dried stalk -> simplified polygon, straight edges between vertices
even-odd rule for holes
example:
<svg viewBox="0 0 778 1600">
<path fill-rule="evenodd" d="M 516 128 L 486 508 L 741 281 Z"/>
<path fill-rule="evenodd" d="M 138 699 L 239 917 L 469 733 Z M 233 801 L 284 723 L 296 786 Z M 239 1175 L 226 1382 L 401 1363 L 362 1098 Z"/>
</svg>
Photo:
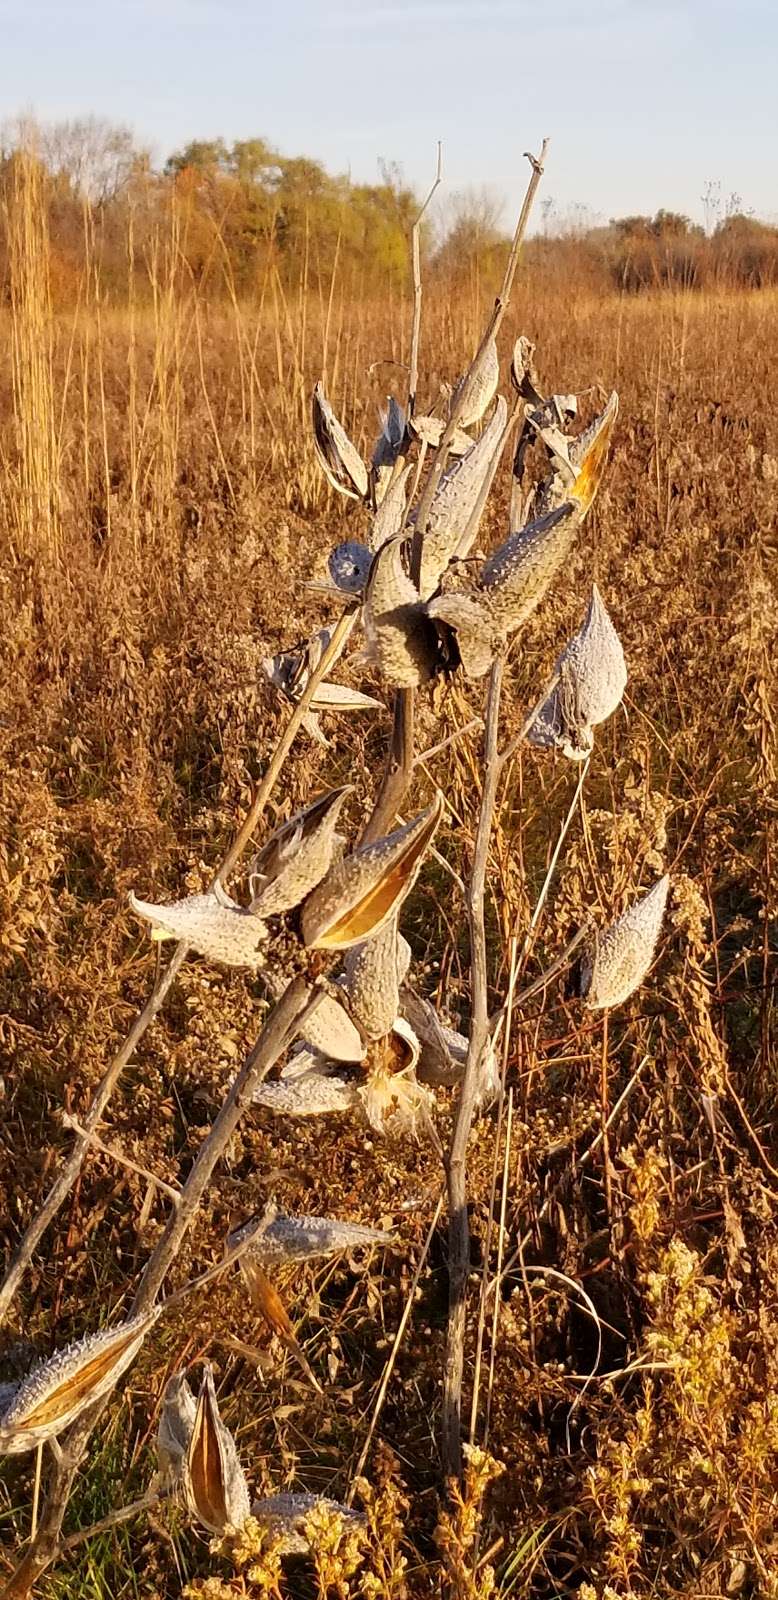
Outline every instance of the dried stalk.
<svg viewBox="0 0 778 1600">
<path fill-rule="evenodd" d="M 138 1316 L 151 1307 L 196 1215 L 214 1170 L 254 1092 L 284 1050 L 288 1048 L 320 999 L 318 992 L 312 997 L 303 977 L 293 979 L 269 1015 L 197 1157 L 181 1193 L 180 1205 L 172 1215 L 148 1262 L 129 1315 Z M 59 1554 L 61 1529 L 73 1483 L 93 1430 L 111 1396 L 107 1396 L 83 1412 L 63 1443 L 51 1477 L 44 1511 L 35 1537 L 5 1591 L 4 1600 L 26 1600 L 35 1581 Z"/>
<path fill-rule="evenodd" d="M 457 1479 L 461 1476 L 461 1408 L 466 1318 L 466 1289 L 469 1264 L 466 1157 L 478 1093 L 484 1053 L 489 1037 L 488 986 L 484 906 L 487 859 L 501 765 L 498 750 L 499 713 L 504 661 L 500 655 L 492 667 L 487 695 L 484 748 L 485 773 L 467 904 L 471 953 L 471 1021 L 470 1040 L 451 1144 L 446 1164 L 449 1207 L 449 1308 L 444 1373 L 441 1449 L 445 1476 Z"/>
<path fill-rule="evenodd" d="M 61 1207 L 77 1180 L 93 1135 L 103 1116 L 124 1069 L 132 1058 L 139 1043 L 165 1003 L 188 953 L 186 944 L 178 944 L 164 973 L 158 978 L 146 1003 L 136 1016 L 124 1041 L 106 1071 L 82 1120 L 82 1132 L 77 1136 L 72 1149 L 39 1210 L 28 1226 L 12 1261 L 0 1291 L 0 1326 L 3 1321 L 25 1271 L 41 1238 Z M 339 619 L 330 642 L 293 711 L 243 823 L 212 881 L 221 884 L 239 861 L 257 826 L 317 687 L 344 649 L 357 617 L 356 608 L 348 608 Z"/>
<path fill-rule="evenodd" d="M 539 159 L 528 154 L 532 170 L 514 235 L 502 285 L 471 367 L 475 365 L 490 341 L 498 332 L 508 308 L 520 251 L 534 200 L 543 172 L 549 141 L 544 138 Z M 420 574 L 422 548 L 432 502 L 446 464 L 450 443 L 454 436 L 465 401 L 465 388 L 463 384 L 458 397 L 453 401 L 448 420 L 429 471 L 418 509 L 414 534 L 411 574 Z"/>
</svg>

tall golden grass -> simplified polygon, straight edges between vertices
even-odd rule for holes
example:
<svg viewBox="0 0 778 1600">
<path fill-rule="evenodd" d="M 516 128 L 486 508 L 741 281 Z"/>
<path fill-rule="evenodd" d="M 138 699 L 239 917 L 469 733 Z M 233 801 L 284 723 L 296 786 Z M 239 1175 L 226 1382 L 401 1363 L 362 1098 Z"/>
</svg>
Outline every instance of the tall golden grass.
<svg viewBox="0 0 778 1600">
<path fill-rule="evenodd" d="M 490 1274 L 511 1262 L 497 1299 L 484 1304 L 486 1378 L 474 1436 L 492 1458 L 473 1457 L 462 1504 L 440 1511 L 435 1460 L 446 1284 L 442 1242 L 436 1236 L 382 1417 L 365 1490 L 377 1554 L 361 1579 L 320 1558 L 317 1577 L 290 1569 L 283 1594 L 489 1597 L 778 1595 L 775 1490 L 778 1376 L 775 938 L 778 577 L 774 506 L 778 470 L 773 293 L 605 295 L 520 285 L 510 321 L 536 341 L 549 388 L 618 387 L 622 417 L 610 475 L 565 576 L 510 658 L 508 727 L 533 700 L 597 579 L 621 632 L 630 670 L 626 716 L 604 731 L 543 917 L 525 949 L 527 929 L 578 775 L 540 753 L 518 753 L 509 770 L 489 866 L 490 959 L 495 1001 L 516 953 L 532 976 L 592 907 L 603 915 L 666 864 L 675 881 L 671 923 L 649 991 L 610 1026 L 611 1096 L 612 1214 L 596 1145 L 602 1034 L 563 998 L 515 1019 L 507 1059 L 513 1123 L 484 1118 L 474 1135 L 472 1227 Z M 217 305 L 183 269 L 182 215 L 172 206 L 141 258 L 129 219 L 126 305 L 108 303 L 94 217 L 84 208 L 85 268 L 75 308 L 51 298 L 46 210 L 33 158 L 17 156 L 9 197 L 10 295 L 0 323 L 7 360 L 0 365 L 0 1039 L 5 1057 L 0 1210 L 10 1251 L 64 1145 L 60 1108 L 78 1115 L 150 977 L 150 958 L 125 907 L 129 887 L 176 893 L 207 879 L 272 748 L 279 712 L 260 680 L 259 657 L 321 626 L 328 604 L 304 587 L 359 515 L 335 504 L 312 458 L 308 395 L 321 372 L 357 443 L 369 449 L 380 399 L 403 380 L 412 308 L 406 295 L 360 297 L 337 269 L 319 285 L 305 259 L 293 288 L 270 265 L 253 298 L 240 297 L 223 257 L 225 296 Z M 117 1477 L 139 1492 L 151 1474 L 153 1431 L 165 1378 L 206 1353 L 231 1381 L 227 1403 L 258 1491 L 297 1485 L 342 1495 L 360 1448 L 439 1185 L 438 1157 L 427 1145 L 368 1146 L 358 1129 L 282 1125 L 257 1116 L 245 1123 L 180 1267 L 208 1260 L 230 1221 L 275 1194 L 287 1208 L 393 1221 L 408 1252 L 365 1278 L 348 1267 L 290 1272 L 284 1288 L 309 1359 L 329 1383 L 321 1398 L 302 1385 L 228 1279 L 150 1341 L 77 1489 L 73 1526 L 107 1512 Z M 260 996 L 249 980 L 190 965 L 113 1106 L 108 1141 L 173 1184 L 180 1180 L 253 1032 Z M 30 1347 L 95 1325 L 138 1273 L 163 1214 L 154 1187 L 96 1152 L 23 1287 L 0 1378 L 29 1366 Z M 49 1596 L 271 1594 L 274 1575 L 245 1560 L 240 1575 L 191 1539 L 174 1510 L 165 1535 L 134 1525 L 78 1552 L 41 1586 Z M 466 1023 L 466 954 L 455 878 L 438 862 L 411 903 L 407 930 L 428 991 Z M 431 405 L 475 349 L 491 288 L 453 301 L 432 286 L 425 299 L 421 403 Z M 350 780 L 369 798 L 386 729 L 352 728 L 326 751 L 305 745 L 278 806 L 286 814 L 324 785 Z M 481 780 L 477 744 L 462 739 L 420 775 L 420 791 L 442 784 L 452 813 L 439 853 L 458 874 L 471 846 Z M 24 1459 L 2 1479 L 0 1521 L 8 1554 L 29 1528 L 29 1468 Z M 435 743 L 480 713 L 478 693 L 455 680 L 421 721 Z M 592 1316 L 542 1267 L 581 1282 L 595 1307 L 604 1346 L 596 1375 Z M 502 480 L 481 540 L 503 534 L 509 488 Z M 369 670 L 352 661 L 352 681 L 376 692 Z"/>
</svg>

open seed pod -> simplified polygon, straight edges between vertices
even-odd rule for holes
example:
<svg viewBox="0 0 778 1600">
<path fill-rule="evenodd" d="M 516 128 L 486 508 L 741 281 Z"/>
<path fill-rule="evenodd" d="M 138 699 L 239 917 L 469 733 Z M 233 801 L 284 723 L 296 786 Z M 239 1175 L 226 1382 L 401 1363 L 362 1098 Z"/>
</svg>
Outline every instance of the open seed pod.
<svg viewBox="0 0 778 1600">
<path fill-rule="evenodd" d="M 639 987 L 646 975 L 653 959 L 665 911 L 670 879 L 665 874 L 652 889 L 605 929 L 596 934 L 581 963 L 579 991 L 588 1009 L 609 1009 L 621 1004 Z"/>
<path fill-rule="evenodd" d="M 434 1103 L 432 1091 L 417 1080 L 416 1069 L 420 1055 L 420 1042 L 405 1017 L 397 1016 L 383 1046 L 383 1059 L 374 1063 L 365 1082 L 359 1086 L 359 1095 L 366 1118 L 372 1128 L 383 1136 L 400 1137 L 409 1134 L 416 1136 L 430 1125 Z"/>
<path fill-rule="evenodd" d="M 85 1408 L 110 1392 L 138 1354 L 146 1335 L 160 1314 L 160 1308 L 155 1308 L 148 1313 L 86 1337 L 64 1348 L 38 1364 L 16 1388 L 10 1402 L 0 1416 L 0 1454 L 23 1454 L 63 1432 Z"/>
<path fill-rule="evenodd" d="M 374 447 L 371 463 L 371 477 L 373 482 L 376 505 L 380 506 L 387 492 L 395 464 L 402 452 L 406 431 L 406 419 L 404 410 L 393 396 L 389 396 L 387 402 L 387 411 L 381 414 L 381 431 Z"/>
<path fill-rule="evenodd" d="M 276 1212 L 263 1226 L 264 1219 L 253 1219 L 229 1234 L 227 1242 L 228 1248 L 232 1249 L 243 1241 L 253 1228 L 256 1232 L 256 1241 L 250 1244 L 242 1260 L 250 1259 L 267 1268 L 282 1262 L 322 1259 L 362 1247 L 388 1246 L 396 1242 L 393 1234 L 362 1225 L 319 1216 L 295 1217 Z"/>
<path fill-rule="evenodd" d="M 336 825 L 345 800 L 353 788 L 350 784 L 329 791 L 300 811 L 276 830 L 252 864 L 252 871 L 266 880 L 263 887 L 251 904 L 254 915 L 264 917 L 281 914 L 296 907 L 323 878 L 331 865 L 337 837 Z"/>
<path fill-rule="evenodd" d="M 627 672 L 622 645 L 595 584 L 590 604 L 583 626 L 566 647 L 557 664 L 560 680 L 544 703 L 528 735 L 529 741 L 539 747 L 557 746 L 572 760 L 583 760 L 593 747 L 593 728 L 607 719 L 620 704 L 627 681 Z"/>
<path fill-rule="evenodd" d="M 476 536 L 479 526 L 475 521 L 468 534 L 466 546 L 460 546 L 476 507 L 481 490 L 499 444 L 507 419 L 507 402 L 499 396 L 492 417 L 478 440 L 465 455 L 444 473 L 432 501 L 423 541 L 421 566 L 420 593 L 422 599 L 427 599 L 436 591 L 442 575 L 455 555 L 467 556 Z"/>
<path fill-rule="evenodd" d="M 181 1479 L 184 1457 L 188 1449 L 197 1409 L 197 1402 L 183 1372 L 172 1374 L 165 1387 L 157 1432 L 157 1458 L 159 1475 L 163 1486 L 173 1488 L 177 1487 Z"/>
<path fill-rule="evenodd" d="M 342 1518 L 347 1525 L 362 1525 L 365 1519 L 352 1509 L 328 1498 L 308 1493 L 284 1493 L 263 1498 L 254 1502 L 250 1512 L 258 1523 L 272 1534 L 281 1555 L 306 1555 L 310 1549 L 310 1538 L 307 1528 L 312 1515 L 320 1511 Z"/>
<path fill-rule="evenodd" d="M 315 450 L 321 466 L 333 488 L 347 497 L 359 500 L 368 497 L 368 471 L 361 457 L 334 413 L 324 391 L 322 383 L 318 381 L 313 392 L 312 403 L 312 418 Z"/>
<path fill-rule="evenodd" d="M 360 847 L 334 864 L 327 876 L 305 902 L 302 914 L 302 936 L 306 947 L 318 949 L 345 949 L 377 934 L 396 913 L 415 882 L 442 816 L 442 800 L 438 794 L 432 805 L 407 824 L 372 844 Z"/>
<path fill-rule="evenodd" d="M 482 419 L 496 392 L 499 381 L 499 359 L 495 340 L 492 336 L 467 371 L 455 386 L 451 396 L 450 415 L 457 404 L 461 406 L 458 418 L 459 425 L 464 429 L 472 427 Z"/>
<path fill-rule="evenodd" d="M 169 939 L 185 942 L 201 955 L 223 965 L 256 969 L 263 965 L 264 958 L 260 948 L 267 938 L 267 930 L 263 921 L 249 910 L 237 905 L 218 884 L 214 889 L 167 905 L 157 905 L 140 899 L 131 891 L 128 900 L 136 914 L 151 924 L 153 941 L 163 941 Z"/>
<path fill-rule="evenodd" d="M 533 517 L 543 516 L 567 500 L 575 501 L 581 521 L 590 508 L 600 484 L 618 413 L 618 395 L 614 390 L 603 410 L 579 436 L 573 437 L 563 434 L 553 423 L 539 424 L 538 431 L 552 454 L 554 469 L 549 477 L 538 487 L 533 506 Z M 547 416 L 550 402 L 544 409 Z"/>
<path fill-rule="evenodd" d="M 441 654 L 449 669 L 461 665 L 466 677 L 477 680 L 490 670 L 501 637 L 499 628 L 495 624 L 489 604 L 483 597 L 455 590 L 437 595 L 428 603 L 427 611 L 439 634 Z"/>
<path fill-rule="evenodd" d="M 410 433 L 429 449 L 437 449 L 447 426 L 446 420 L 433 415 L 414 415 L 409 422 Z M 453 456 L 463 455 L 472 447 L 473 437 L 460 426 L 457 426 L 448 447 L 449 454 Z"/>
<path fill-rule="evenodd" d="M 250 1500 L 247 1483 L 241 1467 L 234 1439 L 222 1421 L 214 1388 L 212 1368 L 205 1364 L 194 1422 L 183 1462 L 183 1481 L 187 1505 L 191 1514 L 206 1530 L 215 1535 L 223 1535 L 228 1527 L 240 1528 L 250 1513 Z"/>
<path fill-rule="evenodd" d="M 454 1087 L 462 1081 L 469 1047 L 469 1038 L 442 1022 L 432 1004 L 406 985 L 402 992 L 402 1009 L 419 1040 L 420 1052 L 416 1073 L 418 1080 L 422 1083 L 437 1087 Z M 500 1089 L 500 1073 L 494 1046 L 490 1039 L 485 1056 L 482 1081 L 479 1087 L 479 1101 L 491 1100 Z"/>
<path fill-rule="evenodd" d="M 512 535 L 484 564 L 480 581 L 495 623 L 505 636 L 515 631 L 532 614 L 563 567 L 574 542 L 580 520 L 576 504 L 569 500 L 561 506 Z"/>
<path fill-rule="evenodd" d="M 359 1104 L 357 1085 L 343 1077 L 319 1067 L 311 1069 L 292 1079 L 284 1079 L 260 1084 L 252 1096 L 252 1104 L 266 1109 L 276 1115 L 291 1117 L 304 1117 L 346 1113 L 354 1110 Z"/>
<path fill-rule="evenodd" d="M 311 1046 L 323 1057 L 335 1062 L 358 1063 L 364 1059 L 365 1046 L 359 1029 L 347 1010 L 333 994 L 325 993 L 316 1009 L 306 1022 L 304 1044 Z"/>
<path fill-rule="evenodd" d="M 346 958 L 344 984 L 354 1016 L 368 1038 L 376 1040 L 382 1038 L 390 1029 L 399 1009 L 400 966 L 399 962 L 397 917 L 391 919 L 377 936 L 350 948 Z"/>
<path fill-rule="evenodd" d="M 386 542 L 373 559 L 365 596 L 364 625 L 369 654 L 375 661 L 385 681 L 393 687 L 419 687 L 434 675 L 438 665 L 435 631 L 431 628 L 417 589 L 403 565 L 404 538 L 400 536 Z"/>
</svg>

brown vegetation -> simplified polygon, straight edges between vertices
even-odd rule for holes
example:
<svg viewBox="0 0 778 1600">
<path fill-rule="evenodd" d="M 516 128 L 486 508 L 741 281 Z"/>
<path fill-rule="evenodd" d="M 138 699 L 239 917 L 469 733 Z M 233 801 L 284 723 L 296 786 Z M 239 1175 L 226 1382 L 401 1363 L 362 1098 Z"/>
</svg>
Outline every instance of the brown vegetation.
<svg viewBox="0 0 778 1600">
<path fill-rule="evenodd" d="M 480 1274 L 500 1287 L 484 1304 L 480 1398 L 464 1489 L 444 1506 L 437 1460 L 446 1296 L 445 1229 L 435 1227 L 357 1500 L 368 1516 L 367 1555 L 323 1521 L 312 1567 L 286 1569 L 259 1547 L 213 1555 L 173 1507 L 75 1548 L 39 1587 L 48 1596 L 207 1595 L 318 1595 L 506 1597 L 778 1596 L 774 1474 L 778 1439 L 778 1173 L 775 980 L 777 551 L 774 296 L 717 286 L 629 295 L 563 269 L 540 241 L 516 292 L 501 358 L 521 331 L 536 341 L 550 389 L 619 388 L 622 406 L 609 474 L 564 577 L 512 649 L 505 678 L 505 738 L 518 726 L 584 611 L 593 578 L 607 598 L 630 665 L 626 710 L 602 730 L 542 917 L 530 921 L 579 774 L 547 753 L 519 748 L 506 770 L 488 869 L 489 977 L 496 1006 L 515 961 L 533 978 L 592 909 L 605 919 L 665 867 L 672 873 L 671 911 L 650 983 L 604 1026 L 556 988 L 514 1016 L 506 1065 L 510 1102 L 476 1122 L 470 1163 L 475 1250 L 465 1376 L 474 1382 Z M 310 634 L 333 614 L 306 581 L 323 576 L 329 547 L 361 523 L 327 488 L 309 441 L 309 393 L 320 374 L 365 454 L 387 389 L 403 394 L 411 317 L 405 258 L 361 269 L 344 244 L 317 259 L 306 217 L 294 254 L 254 253 L 245 273 L 221 205 L 191 209 L 185 173 L 142 215 L 123 191 L 121 216 L 82 204 L 70 254 L 57 243 L 58 211 L 33 157 L 14 156 L 6 174 L 0 406 L 0 1040 L 5 1057 L 0 1208 L 9 1255 L 71 1140 L 61 1113 L 79 1116 L 153 976 L 153 956 L 126 904 L 130 887 L 162 900 L 203 885 L 223 855 L 267 762 L 284 715 L 260 672 L 260 657 Z M 321 1395 L 251 1307 L 235 1273 L 161 1321 L 103 1421 L 69 1511 L 70 1533 L 148 1487 L 158 1406 L 169 1373 L 207 1356 L 255 1492 L 304 1487 L 343 1499 L 362 1450 L 384 1370 L 441 1188 L 440 1159 L 427 1141 L 382 1142 L 347 1121 L 284 1124 L 259 1111 L 243 1120 L 176 1268 L 179 1283 L 217 1259 L 228 1228 L 274 1195 L 286 1209 L 330 1213 L 397 1230 L 402 1248 L 358 1272 L 349 1265 L 287 1268 L 281 1287 Z M 268 1004 L 256 980 L 191 960 L 115 1095 L 102 1139 L 169 1184 L 180 1185 Z M 31 1356 L 120 1312 L 161 1229 L 169 1201 L 151 1182 L 97 1150 L 39 1251 L 6 1327 L 1 1380 L 27 1370 Z M 456 879 L 471 854 L 482 777 L 478 735 L 467 735 L 419 769 L 414 811 L 442 786 L 450 811 L 403 923 L 427 992 L 467 1025 L 467 938 Z M 330 750 L 303 739 L 273 802 L 279 819 L 330 785 L 355 783 L 354 815 L 372 798 L 388 724 L 326 722 Z M 453 296 L 443 275 L 426 285 L 420 399 L 429 408 L 475 349 L 489 306 L 490 276 L 469 271 Z M 481 715 L 482 693 L 457 679 L 419 697 L 422 749 Z M 3 1466 L 0 1513 L 5 1568 L 30 1529 L 31 1456 Z M 480 538 L 486 548 L 505 534 L 509 485 L 501 473 Z M 604 1047 L 613 1116 L 602 1161 L 600 1079 Z M 348 681 L 381 697 L 381 685 L 351 654 Z M 445 1140 L 451 1092 L 438 1091 Z"/>
</svg>

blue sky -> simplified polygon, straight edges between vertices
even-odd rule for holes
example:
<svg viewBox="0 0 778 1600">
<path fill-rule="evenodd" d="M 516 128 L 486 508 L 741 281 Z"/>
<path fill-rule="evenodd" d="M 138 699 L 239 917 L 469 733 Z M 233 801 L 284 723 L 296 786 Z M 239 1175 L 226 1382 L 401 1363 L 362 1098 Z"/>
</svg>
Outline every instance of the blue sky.
<svg viewBox="0 0 778 1600">
<path fill-rule="evenodd" d="M 548 0 L 305 0 L 0 0 L 0 119 L 31 110 L 43 120 L 92 113 L 127 123 L 159 159 L 191 137 L 262 135 L 287 154 L 308 154 L 357 179 L 373 180 L 380 157 L 399 162 L 407 179 L 421 189 L 433 174 L 436 139 L 444 143 L 444 175 L 449 191 L 487 184 L 513 207 L 526 181 L 522 152 L 548 134 L 553 142 L 544 190 L 561 212 L 579 204 L 604 217 L 666 206 L 702 217 L 701 195 L 709 179 L 742 196 L 745 208 L 778 221 L 778 5 L 766 0 Z"/>
</svg>

